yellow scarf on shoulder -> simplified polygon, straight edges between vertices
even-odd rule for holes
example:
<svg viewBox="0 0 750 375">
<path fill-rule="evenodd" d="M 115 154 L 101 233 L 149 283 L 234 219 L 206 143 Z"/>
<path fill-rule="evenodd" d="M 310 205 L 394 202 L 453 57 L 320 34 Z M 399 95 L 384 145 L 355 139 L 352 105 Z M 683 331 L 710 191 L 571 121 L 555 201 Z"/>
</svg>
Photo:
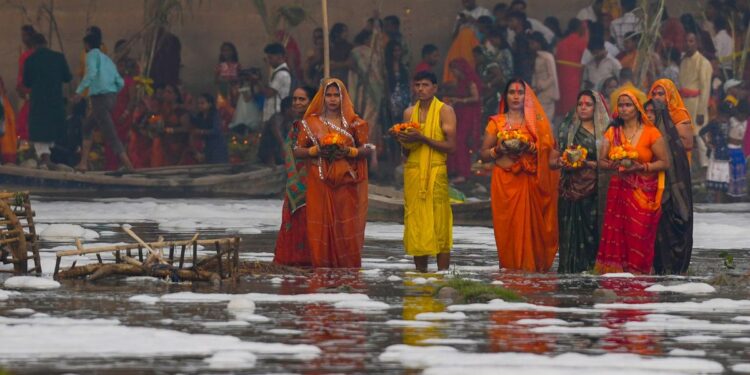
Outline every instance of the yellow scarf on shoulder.
<svg viewBox="0 0 750 375">
<path fill-rule="evenodd" d="M 410 148 L 409 160 L 418 161 L 420 170 L 420 189 L 419 194 L 420 198 L 425 199 L 429 188 L 433 154 L 434 150 L 430 147 L 426 145 L 421 145 L 418 147 Z M 427 137 L 431 139 L 442 140 L 444 139 L 440 122 L 440 111 L 444 104 L 438 99 L 435 96 L 429 106 L 425 123 L 421 126 L 421 132 Z M 411 115 L 410 122 L 419 123 L 420 101 L 417 101 Z"/>
</svg>

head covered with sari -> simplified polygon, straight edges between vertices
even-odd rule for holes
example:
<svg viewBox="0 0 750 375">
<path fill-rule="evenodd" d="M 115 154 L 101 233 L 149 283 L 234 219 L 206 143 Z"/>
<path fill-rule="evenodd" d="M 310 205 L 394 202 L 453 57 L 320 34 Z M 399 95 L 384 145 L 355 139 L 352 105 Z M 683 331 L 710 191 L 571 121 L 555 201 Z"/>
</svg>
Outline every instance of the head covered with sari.
<svg viewBox="0 0 750 375">
<path fill-rule="evenodd" d="M 508 82 L 500 100 L 499 106 L 498 115 L 502 115 L 508 112 L 507 98 L 508 92 L 512 85 L 516 84 L 520 84 L 524 86 L 524 97 L 523 110 L 525 123 L 530 132 L 536 140 L 542 139 L 541 135 L 548 135 L 551 139 L 551 125 L 538 99 L 530 85 L 520 78 L 514 78 Z"/>
<path fill-rule="evenodd" d="M 328 78 L 323 80 L 317 92 L 311 101 L 302 119 L 307 119 L 312 116 L 322 116 L 327 110 L 325 102 L 325 92 L 330 86 L 334 86 L 338 88 L 341 101 L 340 102 L 340 114 L 345 121 L 344 123 L 353 124 L 358 118 L 354 110 L 354 106 L 347 89 L 341 80 L 334 78 Z"/>
<path fill-rule="evenodd" d="M 596 139 L 598 144 L 611 121 L 609 110 L 607 106 L 605 97 L 597 91 L 591 90 L 583 90 L 578 95 L 578 101 L 583 96 L 589 96 L 593 98 L 594 104 L 593 121 Z M 566 145 L 572 144 L 575 135 L 580 127 L 582 122 L 578 115 L 577 109 L 574 109 L 568 121 L 572 121 L 569 126 L 561 126 L 561 129 L 568 129 L 568 133 L 564 135 L 566 138 Z M 560 137 L 559 142 L 563 141 L 562 137 Z"/>
<path fill-rule="evenodd" d="M 659 87 L 663 89 L 665 93 L 665 97 L 666 105 L 670 115 L 673 124 L 679 124 L 686 121 L 690 122 L 691 119 L 688 111 L 675 84 L 670 79 L 660 79 L 655 81 L 649 91 L 648 98 L 653 99 L 655 89 Z"/>
<path fill-rule="evenodd" d="M 634 92 L 630 90 L 624 90 L 619 94 L 618 99 L 624 96 L 629 98 L 633 103 L 635 107 L 638 112 L 639 119 L 641 123 L 645 126 L 656 126 L 648 117 L 643 106 L 639 100 Z M 619 109 L 617 105 L 612 113 L 613 123 L 617 126 L 623 125 L 620 119 Z"/>
</svg>

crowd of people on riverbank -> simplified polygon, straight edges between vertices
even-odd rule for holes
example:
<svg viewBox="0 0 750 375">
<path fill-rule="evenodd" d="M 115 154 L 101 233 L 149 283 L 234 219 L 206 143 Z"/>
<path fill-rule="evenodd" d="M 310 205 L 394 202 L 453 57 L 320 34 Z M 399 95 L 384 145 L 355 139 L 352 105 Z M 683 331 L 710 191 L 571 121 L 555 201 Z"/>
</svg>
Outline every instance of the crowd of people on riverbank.
<svg viewBox="0 0 750 375">
<path fill-rule="evenodd" d="M 451 188 L 490 170 L 492 213 L 501 267 L 546 272 L 559 250 L 559 271 L 686 273 L 692 246 L 692 175 L 700 175 L 717 201 L 747 196 L 746 163 L 750 142 L 746 129 L 750 110 L 743 38 L 750 14 L 729 1 L 708 1 L 702 23 L 689 13 L 674 19 L 662 8 L 661 36 L 645 49 L 644 12 L 633 0 L 596 0 L 577 14 L 563 34 L 555 16 L 541 21 L 527 16 L 524 0 L 497 4 L 492 11 L 462 0 L 442 72 L 437 71 L 442 54 L 432 43 L 421 47 L 421 61 L 412 69 L 412 55 L 397 16 L 369 19 L 350 44 L 347 25 L 338 22 L 330 30 L 331 77 L 323 77 L 323 31 L 314 30 L 312 51 L 303 59 L 297 42 L 285 31 L 263 49 L 269 70 L 242 67 L 234 44 L 223 42 L 214 74 L 216 92 L 192 96 L 179 79 L 181 41 L 163 29 L 158 36 L 148 78 L 141 74 L 143 67 L 129 56 L 128 41 L 118 41 L 110 58 L 99 27 L 87 28 L 71 115 L 67 117 L 62 87 L 74 78 L 63 55 L 47 48 L 45 38 L 28 25 L 21 30 L 25 49 L 20 58 L 16 91 L 25 99 L 16 117 L 2 85 L 4 135 L 0 141 L 3 161 L 85 172 L 92 168 L 131 169 L 200 163 L 228 163 L 254 158 L 269 165 L 284 165 L 288 175 L 283 217 L 276 253 L 278 263 L 322 267 L 359 267 L 364 236 L 369 178 L 393 179 L 395 167 L 403 164 L 405 207 L 404 243 L 418 270 L 426 270 L 428 256 L 437 256 L 439 269 L 448 268 L 452 243 Z M 381 166 L 376 174 L 371 170 L 379 159 Z M 394 131 L 390 126 L 413 124 Z"/>
</svg>

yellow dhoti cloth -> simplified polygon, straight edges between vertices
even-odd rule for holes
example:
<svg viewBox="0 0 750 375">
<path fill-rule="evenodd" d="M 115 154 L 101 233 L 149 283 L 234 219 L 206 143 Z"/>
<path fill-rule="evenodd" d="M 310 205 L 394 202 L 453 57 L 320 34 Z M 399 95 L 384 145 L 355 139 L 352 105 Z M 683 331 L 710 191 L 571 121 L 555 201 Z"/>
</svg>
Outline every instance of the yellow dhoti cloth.
<svg viewBox="0 0 750 375">
<path fill-rule="evenodd" d="M 449 252 L 452 247 L 452 233 L 453 217 L 449 197 L 449 187 L 446 163 L 447 155 L 423 144 L 416 145 L 405 145 L 410 151 L 404 170 L 404 198 L 405 202 L 404 235 L 404 246 L 407 254 L 414 256 L 426 256 Z M 440 110 L 444 104 L 434 97 L 429 108 L 425 123 L 420 125 L 422 133 L 429 138 L 440 141 L 445 139 L 440 123 Z M 416 103 L 410 121 L 419 123 L 419 102 Z"/>
</svg>

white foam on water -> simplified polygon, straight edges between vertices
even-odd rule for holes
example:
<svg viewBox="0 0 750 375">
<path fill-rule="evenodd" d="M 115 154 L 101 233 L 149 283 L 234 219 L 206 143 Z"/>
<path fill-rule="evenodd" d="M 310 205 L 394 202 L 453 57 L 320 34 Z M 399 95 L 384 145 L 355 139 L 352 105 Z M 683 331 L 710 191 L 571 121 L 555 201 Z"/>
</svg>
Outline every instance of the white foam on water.
<svg viewBox="0 0 750 375">
<path fill-rule="evenodd" d="M 256 307 L 254 302 L 250 299 L 244 296 L 240 295 L 230 299 L 227 305 L 227 310 L 231 313 L 245 313 L 249 314 L 254 313 Z"/>
<path fill-rule="evenodd" d="M 500 299 L 496 299 L 483 304 L 476 304 L 454 305 L 448 306 L 446 310 L 455 312 L 458 311 L 472 312 L 487 311 L 534 311 L 557 312 L 566 312 L 580 314 L 589 314 L 602 312 L 600 310 L 579 308 L 547 306 L 516 302 L 507 302 Z"/>
<path fill-rule="evenodd" d="M 251 325 L 250 323 L 244 320 L 235 320 L 231 321 L 222 322 L 224 321 L 208 322 L 200 322 L 201 325 L 207 328 L 231 328 L 246 327 Z"/>
<path fill-rule="evenodd" d="M 300 335 L 304 333 L 304 332 L 300 330 L 288 329 L 271 329 L 264 332 L 268 332 L 267 333 L 276 335 L 285 336 Z"/>
<path fill-rule="evenodd" d="M 93 240 L 98 239 L 100 234 L 90 229 L 86 229 L 80 225 L 72 224 L 52 224 L 45 227 L 39 234 L 40 239 L 47 241 L 64 242 L 72 242 L 77 239 L 88 240 Z"/>
<path fill-rule="evenodd" d="M 521 374 L 553 374 L 558 373 L 567 374 L 582 373 L 613 374 L 657 372 L 661 373 L 706 374 L 721 373 L 724 369 L 721 364 L 707 359 L 671 357 L 666 358 L 641 356 L 633 354 L 623 354 L 609 353 L 601 355 L 589 355 L 574 353 L 568 353 L 552 356 L 527 353 L 474 353 L 460 352 L 450 347 L 420 347 L 404 345 L 396 345 L 386 348 L 379 358 L 384 362 L 396 362 L 409 369 L 425 369 L 424 374 L 453 374 L 457 373 L 484 374 Z"/>
<path fill-rule="evenodd" d="M 542 326 L 531 328 L 530 331 L 535 333 L 550 334 L 572 335 L 576 335 L 596 337 L 606 335 L 610 333 L 611 329 L 604 327 L 580 327 L 558 326 Z"/>
<path fill-rule="evenodd" d="M 160 300 L 159 297 L 147 295 L 137 295 L 127 298 L 131 302 L 140 303 L 150 305 L 155 305 Z"/>
<path fill-rule="evenodd" d="M 236 370 L 251 369 L 255 367 L 257 360 L 257 356 L 251 352 L 243 351 L 221 351 L 214 354 L 210 357 L 203 360 L 207 363 L 209 368 L 215 370 Z"/>
<path fill-rule="evenodd" d="M 370 299 L 366 294 L 352 293 L 321 293 L 286 295 L 268 294 L 260 293 L 236 294 L 209 293 L 179 292 L 160 296 L 160 302 L 167 303 L 215 303 L 228 302 L 235 298 L 245 298 L 257 303 L 334 303 L 344 301 L 369 301 Z"/>
<path fill-rule="evenodd" d="M 389 326 L 402 327 L 423 328 L 427 328 L 435 326 L 435 323 L 425 321 L 407 320 L 389 320 L 384 323 Z"/>
<path fill-rule="evenodd" d="M 248 322 L 261 323 L 266 323 L 271 321 L 271 319 L 265 316 L 260 315 L 252 313 L 242 312 L 231 312 L 231 314 L 236 320 L 240 320 Z"/>
<path fill-rule="evenodd" d="M 699 249 L 715 249 L 719 250 L 738 249 L 746 249 L 749 247 L 747 239 L 747 230 L 750 226 L 750 212 L 720 212 L 702 213 L 696 212 L 694 216 L 694 230 L 693 234 L 694 242 L 693 247 Z M 726 209 L 733 205 L 725 205 Z"/>
<path fill-rule="evenodd" d="M 18 309 L 14 309 L 7 311 L 8 314 L 20 316 L 29 316 L 36 313 L 36 311 L 32 309 L 28 308 L 16 308 Z"/>
<path fill-rule="evenodd" d="M 468 339 L 448 338 L 429 338 L 431 339 L 426 339 L 419 342 L 420 344 L 425 345 L 475 345 L 480 343 L 475 340 Z"/>
<path fill-rule="evenodd" d="M 673 339 L 678 342 L 689 343 L 708 343 L 720 341 L 724 339 L 718 336 L 704 335 L 689 335 L 676 337 Z"/>
<path fill-rule="evenodd" d="M 171 283 L 166 279 L 165 279 L 149 276 L 130 276 L 125 278 L 125 281 L 128 283 Z"/>
<path fill-rule="evenodd" d="M 739 373 L 750 373 L 750 363 L 746 363 L 744 364 L 736 364 L 732 366 L 732 371 Z"/>
<path fill-rule="evenodd" d="M 666 285 L 656 284 L 652 285 L 645 289 L 645 291 L 652 292 L 671 292 L 685 294 L 708 294 L 716 292 L 716 289 L 712 286 L 708 284 L 704 283 L 682 283 L 684 284 Z"/>
<path fill-rule="evenodd" d="M 644 303 L 640 304 L 636 303 L 629 304 L 625 303 L 599 304 L 594 305 L 594 309 L 619 310 L 640 310 L 664 312 L 705 312 L 703 313 L 717 312 L 750 311 L 750 300 L 736 300 L 720 298 L 696 302 L 676 302 Z"/>
<path fill-rule="evenodd" d="M 4 287 L 10 289 L 44 290 L 55 289 L 60 288 L 60 283 L 56 281 L 39 277 L 29 276 L 15 276 L 7 279 L 4 284 Z"/>
<path fill-rule="evenodd" d="M 360 312 L 385 312 L 392 307 L 386 303 L 378 301 L 366 300 L 364 301 L 344 301 L 336 302 L 334 305 L 335 308 L 350 310 Z"/>
<path fill-rule="evenodd" d="M 15 291 L 11 291 L 5 290 L 0 289 L 0 301 L 4 301 L 7 300 L 12 296 L 21 294 L 20 293 Z"/>
<path fill-rule="evenodd" d="M 387 281 L 393 282 L 397 282 L 403 280 L 401 277 L 394 275 L 392 275 L 387 277 Z"/>
<path fill-rule="evenodd" d="M 750 343 L 750 337 L 743 337 L 741 338 L 734 338 L 731 340 L 732 342 L 745 343 Z"/>
<path fill-rule="evenodd" d="M 560 319 L 550 318 L 543 319 L 520 319 L 514 323 L 522 325 L 543 326 L 559 326 L 574 325 L 574 323 L 568 322 Z"/>
<path fill-rule="evenodd" d="M 423 313 L 420 313 L 415 316 L 415 320 L 428 321 L 458 321 L 467 319 L 467 316 L 462 312 L 457 312 L 453 313 L 447 312 L 427 312 Z"/>
<path fill-rule="evenodd" d="M 660 314 L 650 314 L 646 316 L 644 321 L 631 321 L 627 322 L 622 326 L 626 329 L 640 331 L 688 331 L 695 332 L 699 331 L 736 332 L 750 331 L 750 325 L 744 324 L 723 324 L 715 323 L 705 320 L 701 320 L 691 319 L 679 316 Z"/>
<path fill-rule="evenodd" d="M 705 357 L 706 355 L 706 351 L 702 350 L 690 350 L 682 349 L 676 348 L 678 349 L 672 349 L 668 354 L 668 355 L 673 356 L 677 356 L 698 357 Z"/>
<path fill-rule="evenodd" d="M 745 322 L 750 323 L 750 316 L 738 316 L 731 319 L 734 321 Z"/>
<path fill-rule="evenodd" d="M 636 276 L 631 273 L 607 273 L 600 276 L 603 278 L 633 278 Z"/>
</svg>

